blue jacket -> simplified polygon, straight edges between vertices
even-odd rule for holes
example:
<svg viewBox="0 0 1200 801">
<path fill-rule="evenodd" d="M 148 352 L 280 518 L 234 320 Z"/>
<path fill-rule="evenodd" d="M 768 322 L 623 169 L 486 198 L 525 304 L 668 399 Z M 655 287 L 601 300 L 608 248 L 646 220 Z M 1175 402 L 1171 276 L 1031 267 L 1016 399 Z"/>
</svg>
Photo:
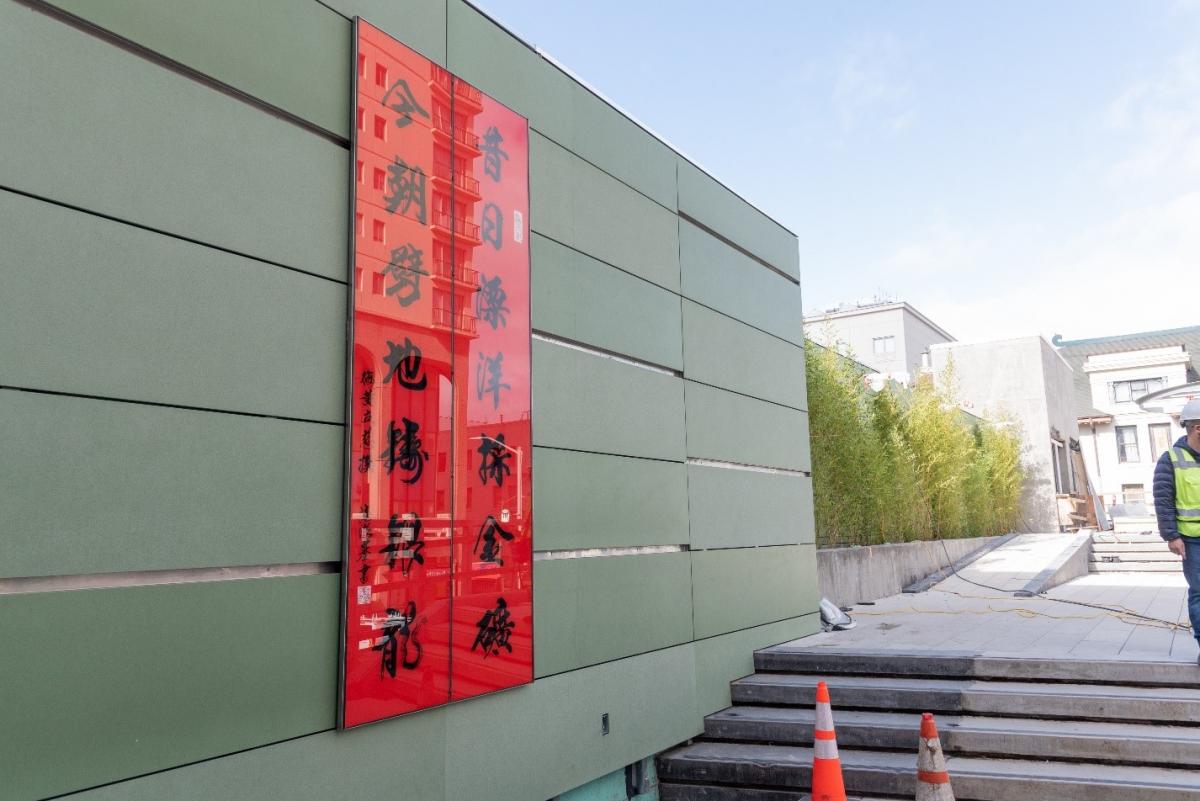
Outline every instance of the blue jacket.
<svg viewBox="0 0 1200 801">
<path fill-rule="evenodd" d="M 1169 541 L 1180 537 L 1177 526 L 1174 467 L 1171 461 L 1169 451 L 1164 451 L 1156 465 L 1153 480 L 1153 495 L 1160 536 L 1165 540 Z M 1187 436 L 1182 436 L 1176 442 L 1174 447 L 1182 447 L 1193 455 L 1200 462 L 1200 454 L 1187 445 Z"/>
</svg>

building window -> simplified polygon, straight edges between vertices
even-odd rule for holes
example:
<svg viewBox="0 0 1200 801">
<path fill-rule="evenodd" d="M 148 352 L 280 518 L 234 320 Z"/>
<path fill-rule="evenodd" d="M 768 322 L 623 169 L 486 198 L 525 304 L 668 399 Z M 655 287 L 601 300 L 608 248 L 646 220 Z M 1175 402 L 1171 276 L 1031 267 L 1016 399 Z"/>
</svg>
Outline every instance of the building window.
<svg viewBox="0 0 1200 801">
<path fill-rule="evenodd" d="M 1130 402 L 1145 395 L 1162 389 L 1165 385 L 1165 380 L 1161 378 L 1143 379 L 1111 382 L 1112 400 L 1116 402 Z"/>
<path fill-rule="evenodd" d="M 1140 461 L 1136 426 L 1116 426 L 1116 436 L 1119 462 L 1126 463 L 1135 463 Z"/>
<path fill-rule="evenodd" d="M 1160 455 L 1168 450 L 1171 446 L 1170 423 L 1150 424 L 1149 429 L 1151 443 L 1152 455 Z"/>
<path fill-rule="evenodd" d="M 895 353 L 895 336 L 885 336 L 883 337 L 877 337 L 873 338 L 873 352 L 877 354 Z"/>
<path fill-rule="evenodd" d="M 1140 505 L 1145 503 L 1145 492 L 1144 485 L 1136 484 L 1124 484 L 1122 487 L 1122 503 L 1126 505 Z"/>
</svg>

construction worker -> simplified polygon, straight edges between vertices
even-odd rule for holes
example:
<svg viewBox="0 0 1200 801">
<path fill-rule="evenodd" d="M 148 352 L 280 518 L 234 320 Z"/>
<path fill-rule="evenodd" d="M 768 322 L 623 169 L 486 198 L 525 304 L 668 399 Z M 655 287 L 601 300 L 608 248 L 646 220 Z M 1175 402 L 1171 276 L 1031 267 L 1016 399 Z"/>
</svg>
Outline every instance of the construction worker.
<svg viewBox="0 0 1200 801">
<path fill-rule="evenodd" d="M 1162 454 L 1156 465 L 1153 482 L 1153 492 L 1159 532 L 1172 552 L 1183 558 L 1183 572 L 1189 588 L 1188 607 L 1193 633 L 1200 644 L 1200 397 L 1186 403 L 1179 417 L 1185 433 L 1172 447 Z"/>
</svg>

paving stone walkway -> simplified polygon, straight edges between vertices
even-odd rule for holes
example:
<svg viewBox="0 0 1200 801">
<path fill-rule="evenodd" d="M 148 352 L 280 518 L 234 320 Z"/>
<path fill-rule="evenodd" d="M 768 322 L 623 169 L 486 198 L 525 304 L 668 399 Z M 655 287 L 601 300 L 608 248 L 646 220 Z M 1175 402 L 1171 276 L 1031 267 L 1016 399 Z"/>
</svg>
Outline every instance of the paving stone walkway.
<svg viewBox="0 0 1200 801">
<path fill-rule="evenodd" d="M 1073 535 L 1022 535 L 923 593 L 891 596 L 850 610 L 856 629 L 818 634 L 791 643 L 808 648 L 915 651 L 973 651 L 983 655 L 1096 660 L 1108 659 L 1195 662 L 1200 651 L 1187 625 L 1186 586 L 1181 573 L 1104 573 L 1087 575 L 1049 590 L 1048 598 L 1012 596 L 1056 557 Z M 1181 628 L 1145 621 L 1120 612 L 1108 612 L 1063 602 L 1076 601 L 1125 610 L 1179 624 Z M 1005 591 L 986 589 L 970 582 L 988 585 Z"/>
</svg>

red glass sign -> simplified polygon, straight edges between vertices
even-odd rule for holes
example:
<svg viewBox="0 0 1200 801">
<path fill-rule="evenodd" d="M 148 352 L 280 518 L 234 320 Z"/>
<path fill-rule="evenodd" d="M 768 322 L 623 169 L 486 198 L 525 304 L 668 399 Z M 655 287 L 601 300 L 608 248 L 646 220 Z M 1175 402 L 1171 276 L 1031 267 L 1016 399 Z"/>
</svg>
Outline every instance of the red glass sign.
<svg viewBox="0 0 1200 801">
<path fill-rule="evenodd" d="M 532 500 L 528 214 L 528 121 L 360 19 L 356 23 L 353 203 L 352 335 L 348 440 L 348 514 L 344 567 L 341 726 L 350 727 L 532 681 Z"/>
</svg>

